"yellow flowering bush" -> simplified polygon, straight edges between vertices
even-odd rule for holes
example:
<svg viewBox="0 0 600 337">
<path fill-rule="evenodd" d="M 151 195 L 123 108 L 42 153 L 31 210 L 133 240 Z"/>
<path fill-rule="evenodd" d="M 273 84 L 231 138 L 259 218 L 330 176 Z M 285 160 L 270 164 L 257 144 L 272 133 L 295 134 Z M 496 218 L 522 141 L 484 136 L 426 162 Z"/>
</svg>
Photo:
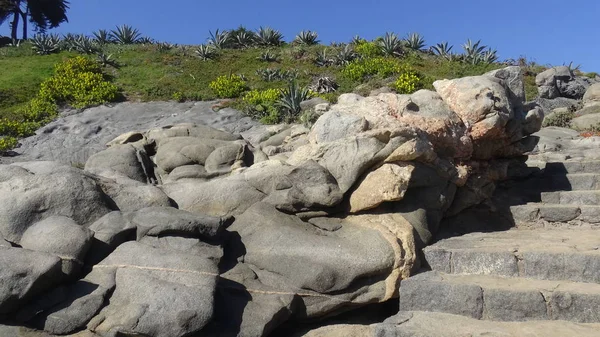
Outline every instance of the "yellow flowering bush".
<svg viewBox="0 0 600 337">
<path fill-rule="evenodd" d="M 418 74 L 412 71 L 408 71 L 399 75 L 398 79 L 395 82 L 393 86 L 396 91 L 401 94 L 411 94 L 416 91 L 422 88 L 422 83 L 421 79 Z"/>
<path fill-rule="evenodd" d="M 355 45 L 354 47 L 354 51 L 363 57 L 367 58 L 371 58 L 383 55 L 382 51 L 379 45 L 375 42 L 371 42 L 365 41 L 363 40 Z"/>
<path fill-rule="evenodd" d="M 17 138 L 31 136 L 38 128 L 54 119 L 58 114 L 58 104 L 66 104 L 76 108 L 81 108 L 113 101 L 117 98 L 118 88 L 106 80 L 101 68 L 93 61 L 81 55 L 56 65 L 54 75 L 42 83 L 38 95 L 30 101 L 26 105 L 20 112 L 21 118 L 12 120 L 0 119 L 0 151 L 5 151 L 17 145 Z"/>
<path fill-rule="evenodd" d="M 373 58 L 365 58 L 349 63 L 342 71 L 343 75 L 354 81 L 364 81 L 367 77 L 376 75 L 382 77 L 382 78 L 402 73 L 406 67 L 401 64 L 397 59 L 381 57 L 377 57 Z"/>
<path fill-rule="evenodd" d="M 254 118 L 259 119 L 265 124 L 273 124 L 279 122 L 279 111 L 275 104 L 281 96 L 280 90 L 275 89 L 267 89 L 262 91 L 256 90 L 252 90 L 248 92 L 243 96 L 242 101 L 245 110 L 247 114 Z"/>
<path fill-rule="evenodd" d="M 220 76 L 209 84 L 210 89 L 212 89 L 215 94 L 218 98 L 236 98 L 240 96 L 247 88 L 246 83 L 242 77 L 238 75 L 229 75 L 231 76 L 223 75 L 225 76 Z"/>
</svg>

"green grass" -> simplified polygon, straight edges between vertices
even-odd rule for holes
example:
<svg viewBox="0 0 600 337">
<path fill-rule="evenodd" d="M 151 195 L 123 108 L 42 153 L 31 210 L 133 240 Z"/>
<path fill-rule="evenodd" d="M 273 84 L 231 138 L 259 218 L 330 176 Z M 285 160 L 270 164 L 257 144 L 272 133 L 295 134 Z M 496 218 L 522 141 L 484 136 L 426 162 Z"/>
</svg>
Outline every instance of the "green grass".
<svg viewBox="0 0 600 337">
<path fill-rule="evenodd" d="M 221 50 L 216 60 L 203 61 L 194 56 L 194 48 L 190 47 L 184 51 L 180 48 L 160 52 L 155 45 L 134 45 L 126 46 L 108 45 L 103 50 L 119 63 L 119 67 L 106 66 L 105 72 L 112 76 L 113 83 L 118 86 L 126 100 L 138 101 L 170 100 L 177 96 L 193 100 L 209 100 L 215 98 L 215 94 L 209 87 L 209 83 L 221 75 L 238 74 L 245 75 L 249 89 L 283 88 L 287 85 L 285 81 L 264 82 L 256 73 L 257 69 L 270 68 L 278 68 L 284 70 L 298 70 L 298 81 L 300 85 L 307 85 L 319 76 L 327 76 L 335 78 L 340 86 L 336 95 L 357 90 L 364 94 L 384 84 L 393 82 L 396 78 L 368 78 L 362 82 L 349 80 L 342 75 L 343 66 L 319 67 L 312 63 L 317 51 L 327 48 L 331 56 L 336 48 L 319 45 L 307 47 L 287 45 L 270 50 L 280 55 L 277 62 L 262 62 L 258 58 L 265 48 L 254 48 L 242 50 Z M 76 54 L 68 51 L 46 56 L 40 56 L 35 54 L 27 42 L 18 47 L 0 47 L 0 68 L 4 70 L 0 80 L 0 118 L 17 116 L 18 110 L 38 92 L 40 83 L 52 75 L 55 64 Z M 425 77 L 425 87 L 431 89 L 433 81 L 439 79 L 478 75 L 502 66 L 497 64 L 475 65 L 449 61 L 425 53 L 412 53 L 401 59 Z M 526 78 L 529 99 L 531 94 L 531 78 Z"/>
</svg>

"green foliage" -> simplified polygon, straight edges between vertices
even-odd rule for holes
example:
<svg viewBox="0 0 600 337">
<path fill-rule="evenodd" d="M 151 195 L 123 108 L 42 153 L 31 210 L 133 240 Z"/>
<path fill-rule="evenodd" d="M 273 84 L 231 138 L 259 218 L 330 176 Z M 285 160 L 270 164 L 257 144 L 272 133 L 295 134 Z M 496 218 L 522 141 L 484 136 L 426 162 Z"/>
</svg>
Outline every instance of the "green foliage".
<svg viewBox="0 0 600 337">
<path fill-rule="evenodd" d="M 42 55 L 47 55 L 59 51 L 61 42 L 59 35 L 53 34 L 48 35 L 42 34 L 36 34 L 31 40 L 33 47 L 37 54 Z"/>
<path fill-rule="evenodd" d="M 401 94 L 410 94 L 424 87 L 420 76 L 416 72 L 408 70 L 400 74 L 398 78 L 395 82 L 393 86 L 396 91 Z"/>
<path fill-rule="evenodd" d="M 283 36 L 280 32 L 269 27 L 260 27 L 256 34 L 256 38 L 258 45 L 263 46 L 279 46 L 283 44 Z"/>
<path fill-rule="evenodd" d="M 107 44 L 112 42 L 112 39 L 109 31 L 107 30 L 101 29 L 92 33 L 96 42 L 97 43 L 101 45 Z"/>
<path fill-rule="evenodd" d="M 5 137 L 0 137 L 0 153 L 7 151 L 17 146 L 18 142 L 17 138 L 9 136 L 3 136 Z"/>
<path fill-rule="evenodd" d="M 597 77 L 598 77 L 598 73 L 594 72 L 588 72 L 583 75 L 589 78 L 594 79 Z"/>
<path fill-rule="evenodd" d="M 343 46 L 334 57 L 333 59 L 333 63 L 337 65 L 346 65 L 358 58 L 358 55 L 354 50 L 352 45 L 343 45 Z"/>
<path fill-rule="evenodd" d="M 83 108 L 91 106 L 98 105 L 115 100 L 118 93 L 117 87 L 105 79 L 105 77 L 99 65 L 91 60 L 82 56 L 78 56 L 57 65 L 55 69 L 55 75 L 42 83 L 39 98 L 58 103 L 65 103 L 77 108 Z"/>
<path fill-rule="evenodd" d="M 216 51 L 216 48 L 211 45 L 201 45 L 196 48 L 195 53 L 201 60 L 205 61 L 215 59 L 218 55 Z"/>
<path fill-rule="evenodd" d="M 343 75 L 355 81 L 363 81 L 369 77 L 376 75 L 382 77 L 386 77 L 402 73 L 404 69 L 400 62 L 396 59 L 383 57 L 377 57 L 375 58 L 368 58 L 355 61 L 347 65 L 342 71 Z"/>
<path fill-rule="evenodd" d="M 424 48 L 426 44 L 424 38 L 420 34 L 416 33 L 412 33 L 408 35 L 409 36 L 405 39 L 406 45 L 406 47 L 410 49 L 415 51 L 419 51 L 423 49 Z"/>
<path fill-rule="evenodd" d="M 177 101 L 178 102 L 183 102 L 185 101 L 185 97 L 184 97 L 183 93 L 179 92 L 174 92 L 172 96 L 173 100 Z"/>
<path fill-rule="evenodd" d="M 354 49 L 357 54 L 364 58 L 371 58 L 381 56 L 383 56 L 383 53 L 379 45 L 375 42 L 369 42 L 364 40 L 360 40 L 354 44 Z"/>
<path fill-rule="evenodd" d="M 239 97 L 243 92 L 247 90 L 246 82 L 241 76 L 237 75 L 232 75 L 226 76 L 220 76 L 215 80 L 208 85 L 213 91 L 218 98 L 235 98 Z"/>
<path fill-rule="evenodd" d="M 549 115 L 544 118 L 543 127 L 555 126 L 558 127 L 563 127 L 567 128 L 570 127 L 572 119 L 575 118 L 575 113 L 569 109 L 570 110 L 558 111 L 553 113 Z"/>
<path fill-rule="evenodd" d="M 225 49 L 231 40 L 230 37 L 230 32 L 226 31 L 221 31 L 220 33 L 218 28 L 214 34 L 212 31 L 208 31 L 210 36 L 208 40 L 209 44 L 215 48 L 216 49 Z"/>
<path fill-rule="evenodd" d="M 264 62 L 277 62 L 279 59 L 279 55 L 275 53 L 270 50 L 266 50 L 262 52 L 261 52 L 260 56 L 257 59 Z"/>
<path fill-rule="evenodd" d="M 253 90 L 246 93 L 242 99 L 244 111 L 250 116 L 260 120 L 266 124 L 274 124 L 279 122 L 279 111 L 276 104 L 281 94 L 279 90 L 275 89 L 267 89 L 265 90 Z"/>
<path fill-rule="evenodd" d="M 301 31 L 295 38 L 294 42 L 298 44 L 309 45 L 315 45 L 319 43 L 318 36 L 316 32 L 308 30 L 309 31 Z"/>
<path fill-rule="evenodd" d="M 110 35 L 110 39 L 116 43 L 125 45 L 139 43 L 141 39 L 141 34 L 139 30 L 127 25 L 116 26 L 116 29 L 111 31 Z"/>
<path fill-rule="evenodd" d="M 399 39 L 395 33 L 391 33 L 387 32 L 385 36 L 378 41 L 380 48 L 384 55 L 389 56 L 401 56 L 403 53 L 403 45 L 402 40 Z"/>
<path fill-rule="evenodd" d="M 281 96 L 276 105 L 280 107 L 286 114 L 286 121 L 291 122 L 295 120 L 299 117 L 301 110 L 300 103 L 312 97 L 308 88 L 300 87 L 295 81 L 291 81 L 286 89 L 281 90 Z"/>
</svg>

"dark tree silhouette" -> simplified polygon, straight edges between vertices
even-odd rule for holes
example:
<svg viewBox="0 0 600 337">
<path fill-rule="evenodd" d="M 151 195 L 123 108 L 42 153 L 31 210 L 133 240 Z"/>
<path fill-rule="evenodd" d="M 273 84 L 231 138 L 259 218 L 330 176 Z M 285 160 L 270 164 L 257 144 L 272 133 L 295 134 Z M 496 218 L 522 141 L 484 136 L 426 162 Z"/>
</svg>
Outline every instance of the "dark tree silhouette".
<svg viewBox="0 0 600 337">
<path fill-rule="evenodd" d="M 22 38 L 27 40 L 28 22 L 31 22 L 35 27 L 37 31 L 43 33 L 48 29 L 57 27 L 62 23 L 68 21 L 66 13 L 69 8 L 69 2 L 65 0 L 0 0 L 0 25 L 7 21 L 12 19 L 11 23 L 11 38 L 16 40 L 18 37 L 18 27 L 21 20 L 23 28 Z"/>
</svg>

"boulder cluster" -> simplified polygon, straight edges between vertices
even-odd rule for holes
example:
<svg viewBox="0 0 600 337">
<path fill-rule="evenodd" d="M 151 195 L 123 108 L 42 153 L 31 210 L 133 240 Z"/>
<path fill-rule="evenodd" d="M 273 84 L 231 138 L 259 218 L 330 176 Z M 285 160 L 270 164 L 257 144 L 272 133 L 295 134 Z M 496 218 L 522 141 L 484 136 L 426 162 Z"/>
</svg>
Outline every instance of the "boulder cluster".
<svg viewBox="0 0 600 337">
<path fill-rule="evenodd" d="M 383 93 L 373 97 L 343 94 L 336 105 L 320 107 L 322 114 L 311 129 L 301 126 L 275 126 L 268 132 L 229 133 L 201 125 L 183 124 L 122 134 L 86 161 L 84 170 L 55 162 L 27 162 L 0 165 L 0 320 L 11 325 L 41 330 L 54 335 L 84 333 L 90 336 L 267 336 L 284 322 L 317 319 L 397 297 L 399 284 L 420 266 L 418 250 L 428 244 L 437 233 L 442 221 L 490 198 L 496 181 L 506 179 L 536 142 L 529 135 L 540 129 L 544 112 L 538 104 L 526 104 L 520 67 L 509 67 L 480 76 L 435 82 L 435 91 L 421 90 L 411 95 Z"/>
</svg>

